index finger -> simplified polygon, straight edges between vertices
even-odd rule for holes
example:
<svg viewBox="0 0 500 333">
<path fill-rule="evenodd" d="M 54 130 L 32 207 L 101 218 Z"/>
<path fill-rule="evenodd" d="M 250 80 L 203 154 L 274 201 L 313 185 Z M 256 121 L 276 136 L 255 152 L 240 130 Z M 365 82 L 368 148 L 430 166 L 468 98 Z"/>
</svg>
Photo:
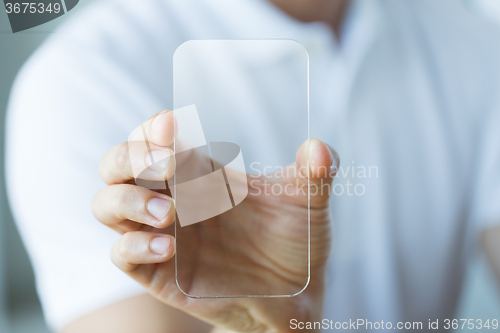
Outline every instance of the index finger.
<svg viewBox="0 0 500 333">
<path fill-rule="evenodd" d="M 129 137 L 129 141 L 143 141 L 147 143 L 152 143 L 159 146 L 167 147 L 173 143 L 175 135 L 175 122 L 174 113 L 169 110 L 164 110 L 154 115 L 147 120 L 133 131 Z"/>
<path fill-rule="evenodd" d="M 154 165 L 157 161 L 153 152 L 155 146 L 160 148 L 160 149 L 172 145 L 175 137 L 175 122 L 174 113 L 169 110 L 164 110 L 154 115 L 147 120 L 131 132 L 128 139 L 128 156 L 132 158 L 138 157 L 140 161 L 131 160 L 132 174 L 133 178 L 137 179 L 142 174 L 145 169 L 142 162 L 143 157 L 146 151 L 147 153 L 149 164 Z"/>
</svg>

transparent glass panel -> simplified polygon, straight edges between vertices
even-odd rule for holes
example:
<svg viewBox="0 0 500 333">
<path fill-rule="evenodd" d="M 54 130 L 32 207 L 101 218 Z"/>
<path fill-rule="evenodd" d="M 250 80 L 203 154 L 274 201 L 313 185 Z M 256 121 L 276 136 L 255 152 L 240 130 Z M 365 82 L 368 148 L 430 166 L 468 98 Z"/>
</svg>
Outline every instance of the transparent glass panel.
<svg viewBox="0 0 500 333">
<path fill-rule="evenodd" d="M 292 217 L 301 221 L 290 226 L 292 211 L 293 195 L 306 195 L 293 191 L 293 184 L 286 192 L 285 186 L 292 175 L 286 174 L 284 167 L 294 162 L 297 149 L 309 137 L 308 58 L 306 50 L 294 40 L 193 40 L 180 45 L 174 54 L 173 65 L 175 135 L 174 148 L 176 172 L 167 184 L 176 203 L 176 277 L 179 288 L 190 297 L 221 297 L 286 296 L 297 294 L 305 288 L 309 279 L 309 209 L 304 209 L 302 215 Z"/>
</svg>

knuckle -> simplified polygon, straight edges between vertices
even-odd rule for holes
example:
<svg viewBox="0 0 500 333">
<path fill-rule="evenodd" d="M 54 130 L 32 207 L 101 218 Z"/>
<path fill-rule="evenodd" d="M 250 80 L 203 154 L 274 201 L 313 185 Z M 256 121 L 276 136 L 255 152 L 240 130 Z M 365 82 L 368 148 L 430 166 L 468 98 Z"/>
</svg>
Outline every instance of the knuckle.
<svg viewBox="0 0 500 333">
<path fill-rule="evenodd" d="M 119 266 L 120 262 L 119 257 L 118 245 L 119 241 L 118 242 L 114 244 L 110 253 L 110 258 L 112 262 L 115 266 Z"/>
<path fill-rule="evenodd" d="M 122 237 L 119 242 L 117 248 L 117 253 L 120 258 L 125 259 L 128 257 L 134 245 L 133 237 L 132 237 L 130 233 L 125 233 Z"/>
<path fill-rule="evenodd" d="M 115 157 L 115 167 L 116 167 L 121 171 L 128 170 L 130 167 L 130 153 L 129 146 L 128 142 L 123 142 L 118 146 Z"/>
<path fill-rule="evenodd" d="M 124 186 L 116 186 L 114 193 L 114 197 L 112 201 L 113 209 L 115 213 L 118 217 L 122 217 L 121 213 L 124 209 L 130 205 L 130 194 L 128 190 L 128 186 L 122 185 Z"/>
</svg>

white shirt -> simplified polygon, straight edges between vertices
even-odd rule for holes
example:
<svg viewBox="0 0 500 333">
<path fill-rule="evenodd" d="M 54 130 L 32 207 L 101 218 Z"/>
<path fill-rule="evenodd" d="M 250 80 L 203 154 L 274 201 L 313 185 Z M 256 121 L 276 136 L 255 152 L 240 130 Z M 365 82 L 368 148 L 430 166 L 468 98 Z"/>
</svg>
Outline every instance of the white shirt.
<svg viewBox="0 0 500 333">
<path fill-rule="evenodd" d="M 467 12 L 452 0 L 359 0 L 352 6 L 340 46 L 327 27 L 318 23 L 304 24 L 292 20 L 268 3 L 258 0 L 144 1 L 110 1 L 97 3 L 65 25 L 37 51 L 20 72 L 12 92 L 7 123 L 7 183 L 12 209 L 33 264 L 40 298 L 49 324 L 56 329 L 100 307 L 143 292 L 143 288 L 113 266 L 109 259 L 110 248 L 119 236 L 94 220 L 89 208 L 93 195 L 104 186 L 97 173 L 97 164 L 105 152 L 128 137 L 131 130 L 157 111 L 172 108 L 172 54 L 181 43 L 189 39 L 293 38 L 305 46 L 310 56 L 311 134 L 337 148 L 343 169 L 335 183 L 364 184 L 365 195 L 333 195 L 331 199 L 335 230 L 334 244 L 329 262 L 323 318 L 337 322 L 361 319 L 377 322 L 422 321 L 426 326 L 429 319 L 453 318 L 468 256 L 477 248 L 479 231 L 500 222 L 500 35 L 498 28 Z M 375 167 L 370 178 L 353 176 L 351 166 Z"/>
</svg>

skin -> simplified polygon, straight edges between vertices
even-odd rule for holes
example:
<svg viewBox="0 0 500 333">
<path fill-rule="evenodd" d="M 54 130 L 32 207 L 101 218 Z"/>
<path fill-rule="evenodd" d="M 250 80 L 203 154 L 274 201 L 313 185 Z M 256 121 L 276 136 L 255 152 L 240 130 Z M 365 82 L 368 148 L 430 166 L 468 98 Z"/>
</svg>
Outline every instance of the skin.
<svg viewBox="0 0 500 333">
<path fill-rule="evenodd" d="M 328 197 L 318 198 L 314 205 L 312 217 L 312 238 L 317 246 L 312 249 L 313 260 L 312 279 L 306 291 L 296 297 L 281 299 L 230 299 L 213 301 L 189 299 L 176 288 L 173 276 L 174 271 L 172 258 L 174 254 L 172 231 L 165 227 L 172 223 L 175 212 L 173 207 L 165 219 L 158 221 L 147 212 L 147 201 L 154 197 L 169 199 L 166 194 L 140 189 L 132 184 L 130 172 L 122 145 L 112 149 L 104 158 L 100 166 L 100 174 L 109 186 L 97 194 L 92 206 L 93 212 L 100 221 L 123 235 L 113 248 L 111 258 L 116 265 L 146 288 L 147 294 L 122 301 L 98 310 L 71 323 L 64 329 L 64 333 L 96 332 L 123 333 L 143 331 L 151 333 L 208 332 L 216 333 L 239 332 L 288 332 L 288 319 L 314 320 L 321 316 L 324 266 L 330 244 L 330 223 L 328 215 Z M 339 37 L 341 24 L 350 0 L 271 0 L 275 5 L 290 16 L 302 22 L 321 21 L 329 24 L 335 34 Z M 298 225 L 304 222 L 297 202 L 287 202 L 286 210 L 281 202 L 270 202 L 268 211 L 275 211 L 280 218 L 276 223 L 285 229 L 291 224 Z M 500 227 L 483 232 L 483 245 L 492 266 L 500 279 Z M 317 163 L 326 165 L 339 162 L 331 149 L 322 143 L 315 142 L 317 149 Z M 302 285 L 302 275 L 288 276 L 284 273 L 261 281 L 265 288 L 276 283 Z M 157 237 L 170 238 L 170 245 L 164 254 L 153 253 L 150 246 L 151 240 Z M 259 208 L 263 203 L 255 200 L 245 205 L 238 213 L 244 212 L 242 218 L 262 214 Z M 307 163 L 307 143 L 297 151 L 296 164 Z M 194 280 L 194 285 L 201 290 L 208 288 L 206 279 Z M 273 242 L 288 244 L 287 234 L 277 235 Z M 161 149 L 169 137 L 156 137 L 157 148 Z M 259 240 L 259 247 L 271 250 L 270 240 Z M 257 275 L 268 276 L 268 271 L 261 268 Z M 265 258 L 246 256 L 255 260 L 265 262 Z M 316 179 L 331 180 L 320 175 Z M 239 266 L 235 260 L 235 266 L 244 270 L 245 266 Z"/>
<path fill-rule="evenodd" d="M 332 29 L 334 33 L 338 36 L 340 32 L 341 26 L 346 12 L 351 1 L 349 0 L 272 0 L 271 2 L 277 7 L 290 16 L 302 22 L 308 22 L 321 21 L 327 23 Z"/>
<path fill-rule="evenodd" d="M 130 175 L 113 173 L 117 170 L 127 170 L 126 159 L 116 165 L 116 160 L 121 161 L 116 151 L 124 148 L 115 147 L 104 157 L 100 167 L 100 174 L 109 186 L 96 195 L 91 207 L 98 220 L 124 235 L 113 248 L 111 256 L 115 264 L 145 286 L 149 293 L 116 303 L 74 321 L 64 328 L 65 333 L 93 332 L 120 333 L 137 332 L 137 326 L 150 333 L 187 332 L 208 332 L 213 326 L 204 322 L 215 325 L 214 332 L 229 332 L 228 329 L 245 331 L 249 318 L 265 331 L 287 331 L 289 317 L 318 319 L 321 312 L 324 264 L 330 244 L 330 221 L 328 215 L 328 197 L 319 198 L 313 211 L 311 225 L 312 239 L 318 235 L 318 246 L 312 251 L 313 265 L 311 273 L 312 279 L 306 291 L 296 297 L 283 299 L 221 300 L 217 302 L 191 300 L 181 295 L 172 282 L 174 249 L 172 245 L 164 255 L 153 254 L 147 244 L 155 236 L 171 238 L 156 228 L 163 228 L 172 223 L 174 210 L 162 221 L 158 221 L 145 211 L 145 202 L 155 196 L 167 199 L 166 195 L 139 189 L 130 184 Z M 304 22 L 323 21 L 330 25 L 335 34 L 339 33 L 344 14 L 350 0 L 273 0 L 276 6 L 294 18 Z M 282 224 L 290 223 L 303 224 L 304 211 L 297 208 L 285 211 L 284 206 L 275 202 L 270 209 L 274 209 Z M 322 143 L 315 142 L 318 163 L 327 165 L 338 163 L 338 157 L 334 151 Z M 298 149 L 296 163 L 307 163 L 305 155 L 308 143 Z M 260 203 L 255 201 L 243 208 L 249 216 L 256 214 Z M 297 286 L 302 285 L 303 276 L 296 276 Z M 168 137 L 159 137 L 159 144 L 168 142 Z M 151 274 L 155 267 L 165 274 Z M 331 179 L 318 175 L 327 184 Z M 295 280 L 288 276 L 285 283 Z M 288 203 L 287 209 L 298 203 Z M 300 212 L 297 216 L 292 216 L 291 212 Z M 127 325 L 123 325 L 123 318 L 127 318 Z M 269 283 L 282 283 L 276 279 Z M 230 315 L 220 316 L 222 312 Z"/>
<path fill-rule="evenodd" d="M 103 157 L 99 169 L 101 176 L 108 186 L 95 195 L 91 209 L 98 220 L 123 235 L 111 250 L 111 260 L 123 271 L 146 288 L 148 293 L 161 302 L 208 323 L 219 329 L 238 332 L 288 332 L 290 317 L 304 321 L 319 320 L 322 305 L 325 265 L 330 249 L 329 186 L 340 161 L 335 151 L 317 139 L 309 139 L 297 149 L 295 162 L 286 167 L 285 172 L 264 178 L 270 185 L 256 181 L 248 197 L 233 210 L 193 226 L 186 236 L 194 247 L 184 249 L 186 258 L 198 258 L 192 270 L 200 274 L 191 275 L 184 291 L 191 294 L 211 294 L 213 288 L 224 280 L 226 289 L 249 288 L 249 294 L 253 290 L 264 290 L 271 293 L 279 287 L 285 295 L 299 292 L 307 286 L 308 194 L 297 189 L 314 185 L 324 191 L 311 191 L 310 202 L 311 238 L 310 262 L 311 276 L 309 286 L 297 296 L 289 298 L 234 298 L 197 300 L 186 296 L 178 287 L 176 283 L 173 257 L 175 253 L 174 239 L 170 227 L 174 221 L 175 213 L 173 201 L 164 191 L 154 191 L 134 185 L 133 163 L 145 163 L 148 152 L 146 145 L 138 145 L 136 149 L 130 149 L 130 143 L 125 142 L 113 148 Z M 161 112 L 145 122 L 143 127 L 153 151 L 162 151 L 169 155 L 174 154 L 168 147 L 173 141 L 172 112 Z M 169 212 L 159 220 L 150 213 L 148 204 L 154 197 L 171 203 Z M 157 179 L 169 179 L 178 169 L 186 166 L 160 162 Z M 265 186 L 276 185 L 289 188 L 280 195 L 268 195 Z M 157 238 L 169 243 L 159 254 L 152 243 Z M 203 228 L 208 224 L 214 226 L 224 225 L 222 233 L 219 228 Z"/>
<path fill-rule="evenodd" d="M 340 1 L 324 0 L 271 0 L 274 4 L 287 14 L 301 21 L 307 22 L 316 21 L 322 21 L 328 23 L 336 35 L 339 36 L 341 25 L 350 1 L 338 0 Z M 481 234 L 483 249 L 500 285 L 500 226 L 487 229 Z"/>
</svg>

